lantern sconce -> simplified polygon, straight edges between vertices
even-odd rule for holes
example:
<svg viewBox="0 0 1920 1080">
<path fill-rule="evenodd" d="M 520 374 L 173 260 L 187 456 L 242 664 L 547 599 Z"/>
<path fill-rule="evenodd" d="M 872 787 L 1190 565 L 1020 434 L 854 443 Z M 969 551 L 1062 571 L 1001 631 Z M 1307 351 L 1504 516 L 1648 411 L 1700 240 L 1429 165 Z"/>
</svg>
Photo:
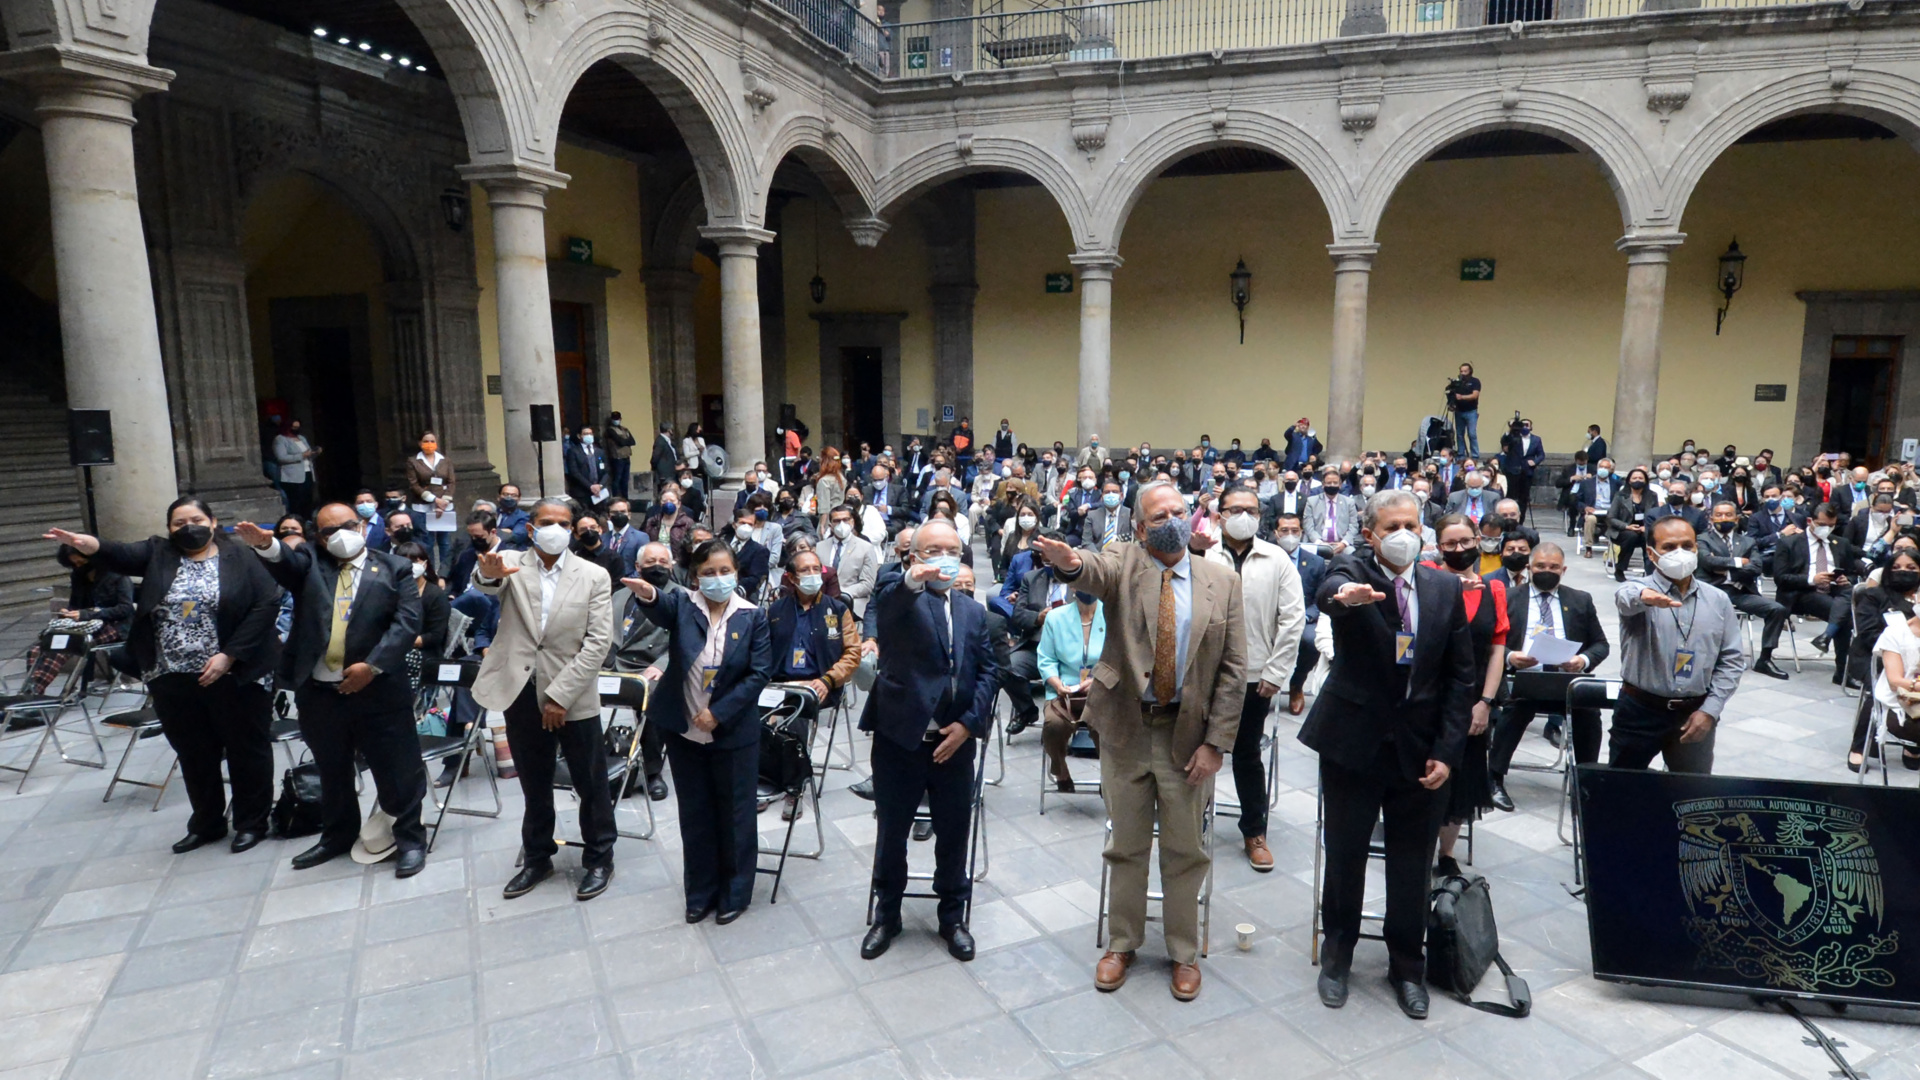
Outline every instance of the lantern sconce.
<svg viewBox="0 0 1920 1080">
<path fill-rule="evenodd" d="M 1230 298 L 1238 313 L 1240 325 L 1240 343 L 1244 345 L 1245 321 L 1244 311 L 1250 299 L 1250 283 L 1252 274 L 1246 266 L 1243 258 L 1238 260 L 1235 269 L 1230 275 Z"/>
<path fill-rule="evenodd" d="M 1742 287 L 1744 279 L 1744 263 L 1748 257 L 1740 251 L 1736 238 L 1730 245 L 1727 251 L 1720 256 L 1718 262 L 1718 290 L 1724 298 L 1716 314 L 1716 336 L 1719 335 L 1733 296 Z"/>
<path fill-rule="evenodd" d="M 820 272 L 820 242 L 818 204 L 818 200 L 809 200 L 813 205 L 813 242 L 815 258 L 815 272 L 808 285 L 811 300 L 816 305 L 823 304 L 826 296 L 826 283 Z"/>
<path fill-rule="evenodd" d="M 449 228 L 456 233 L 462 232 L 468 220 L 469 200 L 464 188 L 458 184 L 450 184 L 439 196 L 444 218 Z"/>
</svg>

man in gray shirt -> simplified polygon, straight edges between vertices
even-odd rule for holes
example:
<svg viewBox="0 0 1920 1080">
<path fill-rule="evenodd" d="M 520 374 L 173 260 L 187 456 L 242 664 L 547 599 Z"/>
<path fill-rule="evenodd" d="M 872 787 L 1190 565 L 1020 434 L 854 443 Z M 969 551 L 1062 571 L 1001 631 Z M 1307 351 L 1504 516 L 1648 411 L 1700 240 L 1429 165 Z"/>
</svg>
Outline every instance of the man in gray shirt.
<svg viewBox="0 0 1920 1080">
<path fill-rule="evenodd" d="M 1664 517 L 1649 526 L 1648 549 L 1656 561 L 1652 574 L 1627 580 L 1615 593 L 1621 624 L 1624 684 L 1614 711 L 1609 738 L 1609 767 L 1646 768 L 1659 753 L 1670 772 L 1711 773 L 1715 727 L 1746 666 L 1735 611 L 1725 592 L 1695 581 L 1698 560 L 1695 529 L 1682 517 Z"/>
</svg>

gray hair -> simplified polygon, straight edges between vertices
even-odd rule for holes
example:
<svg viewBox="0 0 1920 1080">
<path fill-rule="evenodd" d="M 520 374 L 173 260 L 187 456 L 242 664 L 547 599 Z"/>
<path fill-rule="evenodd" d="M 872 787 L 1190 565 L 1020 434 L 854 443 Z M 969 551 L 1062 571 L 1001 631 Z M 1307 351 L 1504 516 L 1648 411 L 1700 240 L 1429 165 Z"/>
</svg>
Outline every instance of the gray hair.
<svg viewBox="0 0 1920 1080">
<path fill-rule="evenodd" d="M 1172 482 L 1167 480 L 1153 480 L 1141 486 L 1136 493 L 1134 505 L 1141 508 L 1145 507 L 1148 494 L 1154 490 L 1163 488 L 1172 490 L 1179 496 L 1178 490 Z M 1180 496 L 1180 500 L 1183 507 L 1185 506 L 1184 496 Z"/>
<path fill-rule="evenodd" d="M 1396 506 L 1404 505 L 1412 507 L 1418 513 L 1419 502 L 1408 489 L 1400 488 L 1378 490 L 1367 502 L 1363 510 L 1362 525 L 1370 530 L 1374 528 L 1381 512 Z"/>
<path fill-rule="evenodd" d="M 547 496 L 536 500 L 528 510 L 529 520 L 537 518 L 543 507 L 558 507 L 567 511 L 570 523 L 576 518 L 575 504 L 569 499 L 551 496 Z"/>
<path fill-rule="evenodd" d="M 916 552 L 920 550 L 920 540 L 925 530 L 930 527 L 937 526 L 945 527 L 959 538 L 959 533 L 956 525 L 952 522 L 935 515 L 930 517 L 924 522 L 912 528 L 908 550 Z"/>
<path fill-rule="evenodd" d="M 1565 551 L 1561 546 L 1551 541 L 1543 541 L 1532 549 L 1532 555 L 1536 556 L 1546 552 L 1565 559 Z"/>
</svg>

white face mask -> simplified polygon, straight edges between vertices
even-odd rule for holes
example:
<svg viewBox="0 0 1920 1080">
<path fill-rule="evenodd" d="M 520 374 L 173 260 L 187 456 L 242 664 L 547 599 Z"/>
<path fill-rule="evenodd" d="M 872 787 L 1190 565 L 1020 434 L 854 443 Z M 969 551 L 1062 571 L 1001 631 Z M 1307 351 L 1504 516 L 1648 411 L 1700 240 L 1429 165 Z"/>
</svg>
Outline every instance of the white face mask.
<svg viewBox="0 0 1920 1080">
<path fill-rule="evenodd" d="M 1402 529 L 1391 533 L 1379 540 L 1377 547 L 1382 562 L 1391 566 L 1403 568 L 1413 564 L 1420 555 L 1422 543 L 1420 534 L 1410 529 Z"/>
<path fill-rule="evenodd" d="M 1252 538 L 1257 530 L 1258 522 L 1256 515 L 1245 513 L 1239 513 L 1228 517 L 1225 522 L 1224 530 L 1228 536 L 1236 541 L 1244 542 Z"/>
<path fill-rule="evenodd" d="M 1297 551 L 1302 544 L 1302 535 L 1290 533 L 1288 534 L 1281 534 L 1276 538 L 1279 546 L 1289 553 Z"/>
<path fill-rule="evenodd" d="M 832 532 L 836 539 L 844 541 L 850 537 L 853 531 L 851 523 L 843 521 L 832 524 Z"/>
<path fill-rule="evenodd" d="M 738 524 L 735 529 L 736 536 L 743 541 L 752 539 L 754 529 L 752 525 L 748 524 Z"/>
<path fill-rule="evenodd" d="M 350 561 L 358 556 L 365 547 L 365 538 L 359 531 L 351 529 L 341 529 L 328 536 L 325 545 L 328 552 L 340 561 Z"/>
<path fill-rule="evenodd" d="M 1084 489 L 1092 489 L 1095 484 L 1094 478 L 1084 477 L 1079 480 L 1079 486 Z"/>
<path fill-rule="evenodd" d="M 1696 552 L 1683 549 L 1676 549 L 1660 556 L 1656 564 L 1660 573 L 1671 581 L 1680 581 L 1692 576 L 1698 566 L 1698 557 Z"/>
<path fill-rule="evenodd" d="M 572 532 L 566 525 L 550 524 L 536 528 L 533 532 L 534 544 L 545 554 L 557 556 L 566 550 L 572 541 Z"/>
<path fill-rule="evenodd" d="M 423 562 L 412 562 L 412 575 L 417 579 L 425 576 L 427 565 Z"/>
<path fill-rule="evenodd" d="M 1037 519 L 1034 515 L 1028 514 L 1021 514 L 1017 519 L 1018 528 L 1023 531 L 1029 531 L 1033 529 L 1037 526 Z"/>
<path fill-rule="evenodd" d="M 1831 535 L 1832 531 L 1832 526 L 1828 525 L 1813 525 L 1810 530 L 1814 537 L 1825 542 Z"/>
<path fill-rule="evenodd" d="M 817 595 L 823 587 L 823 575 L 818 573 L 802 574 L 797 577 L 797 585 L 800 592 L 805 595 L 812 596 Z"/>
</svg>

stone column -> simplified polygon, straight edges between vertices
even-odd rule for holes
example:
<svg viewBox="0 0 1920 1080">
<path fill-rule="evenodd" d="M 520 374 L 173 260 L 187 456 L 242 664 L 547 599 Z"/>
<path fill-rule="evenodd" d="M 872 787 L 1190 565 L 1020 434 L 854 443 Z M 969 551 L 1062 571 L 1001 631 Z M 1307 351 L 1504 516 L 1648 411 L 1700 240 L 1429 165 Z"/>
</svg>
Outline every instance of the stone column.
<svg viewBox="0 0 1920 1080">
<path fill-rule="evenodd" d="M 1365 391 L 1364 360 L 1370 270 L 1379 245 L 1367 243 L 1328 244 L 1335 268 L 1334 309 L 1329 384 L 1329 404 L 1324 426 L 1327 459 L 1356 458 L 1362 453 Z"/>
<path fill-rule="evenodd" d="M 725 442 L 728 455 L 727 478 L 734 479 L 764 453 L 768 431 L 763 402 L 761 336 L 757 273 L 758 248 L 775 237 L 771 231 L 744 226 L 702 226 L 699 232 L 718 246 L 720 259 L 721 315 Z"/>
<path fill-rule="evenodd" d="M 1081 294 L 1077 442 L 1086 446 L 1090 435 L 1099 434 L 1114 446 L 1122 445 L 1110 429 L 1111 401 L 1111 302 L 1113 273 L 1124 261 L 1116 254 L 1105 252 L 1079 252 L 1070 257 L 1069 262 L 1078 268 Z"/>
<path fill-rule="evenodd" d="M 561 447 L 558 442 L 544 446 L 544 471 L 531 436 L 529 407 L 537 403 L 557 406 L 558 398 L 544 220 L 546 191 L 565 187 L 565 174 L 527 166 L 469 166 L 461 169 L 463 177 L 481 183 L 488 193 L 495 253 L 495 295 L 508 472 L 510 480 L 521 487 L 524 498 L 541 491 L 556 497 L 565 493 Z"/>
<path fill-rule="evenodd" d="M 693 271 L 680 268 L 655 268 L 645 271 L 648 306 L 649 344 L 654 402 L 652 431 L 662 422 L 670 422 L 676 430 L 676 450 L 681 432 L 699 417 L 694 330 L 694 300 L 699 278 Z"/>
<path fill-rule="evenodd" d="M 0 58 L 0 75 L 19 79 L 31 89 L 42 125 L 67 395 L 70 408 L 111 410 L 115 465 L 94 470 L 98 533 L 109 538 L 132 540 L 164 530 L 165 507 L 179 494 L 173 438 L 148 254 L 136 187 L 133 102 L 142 95 L 166 88 L 174 73 L 129 61 L 98 58 L 46 47 Z"/>
<path fill-rule="evenodd" d="M 1654 443 L 1665 285 L 1671 251 L 1686 239 L 1684 234 L 1676 233 L 1629 234 L 1617 241 L 1616 247 L 1628 255 L 1628 271 L 1613 426 L 1609 434 L 1609 450 L 1621 470 L 1649 463 Z"/>
</svg>

